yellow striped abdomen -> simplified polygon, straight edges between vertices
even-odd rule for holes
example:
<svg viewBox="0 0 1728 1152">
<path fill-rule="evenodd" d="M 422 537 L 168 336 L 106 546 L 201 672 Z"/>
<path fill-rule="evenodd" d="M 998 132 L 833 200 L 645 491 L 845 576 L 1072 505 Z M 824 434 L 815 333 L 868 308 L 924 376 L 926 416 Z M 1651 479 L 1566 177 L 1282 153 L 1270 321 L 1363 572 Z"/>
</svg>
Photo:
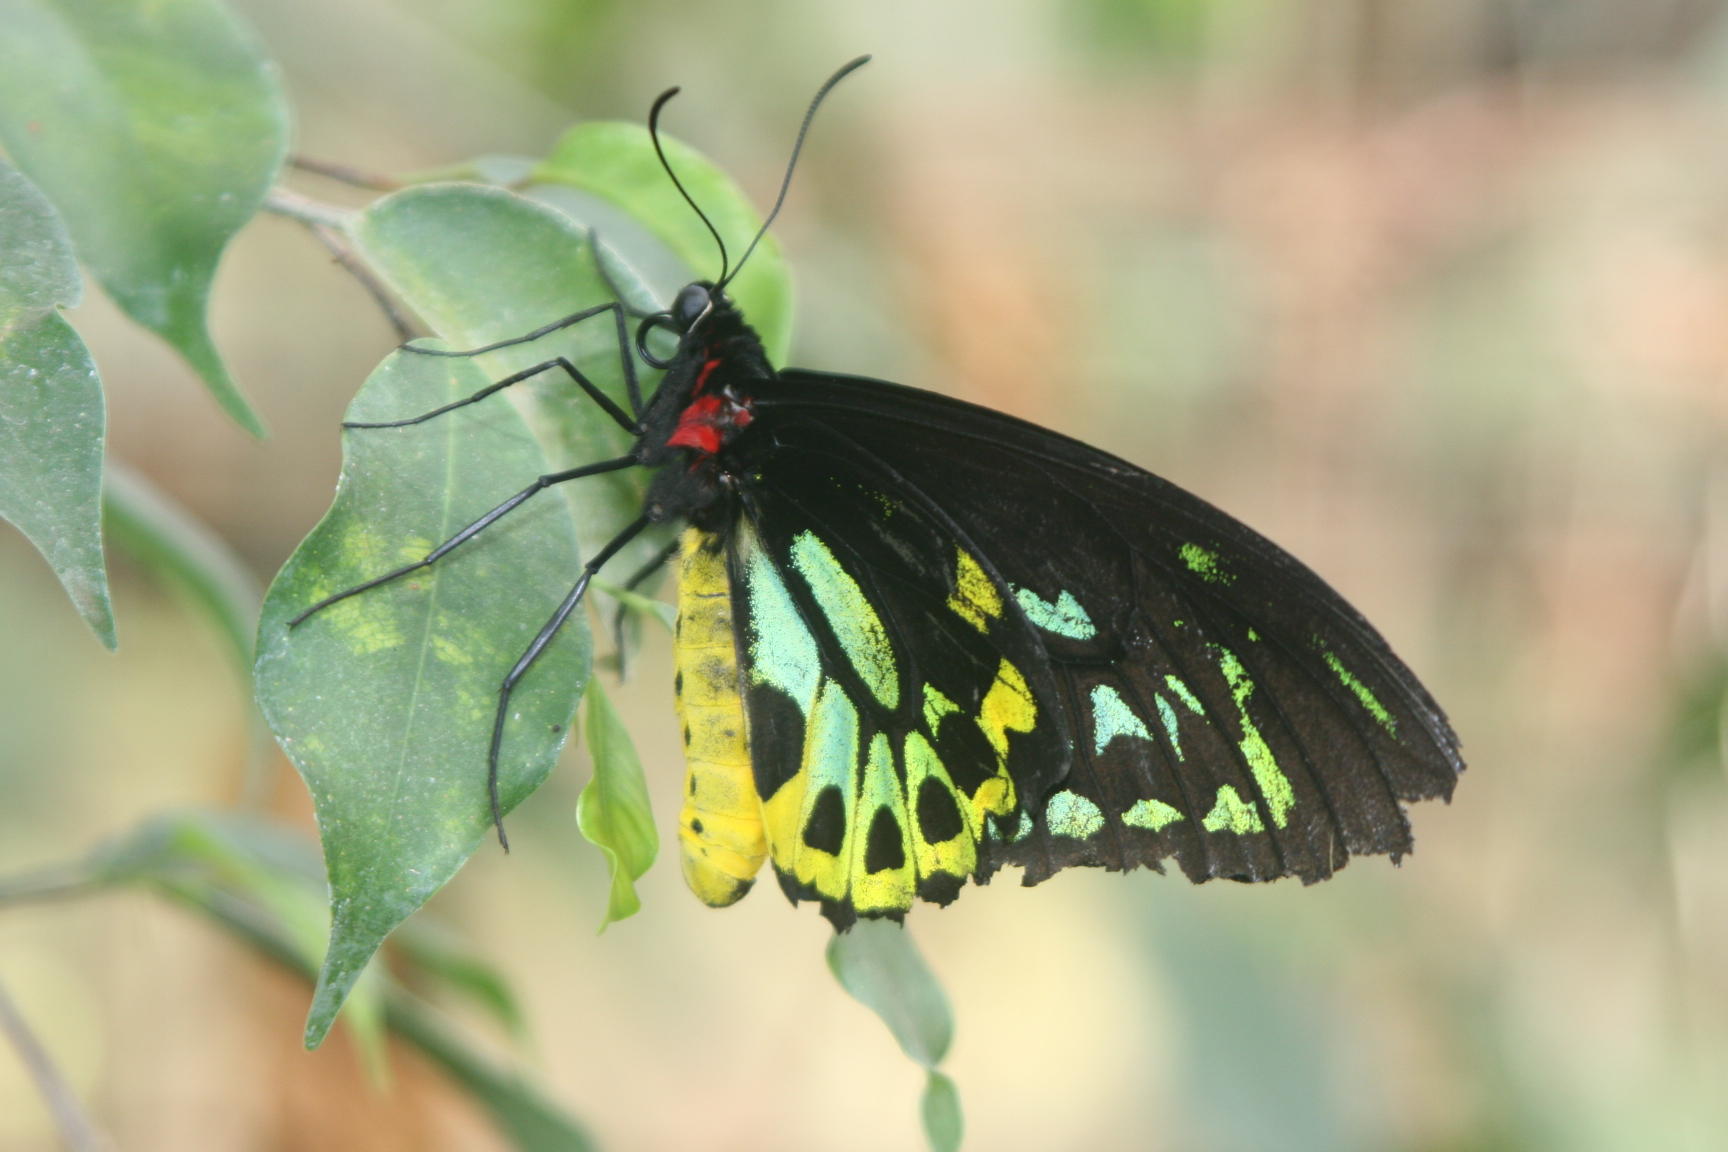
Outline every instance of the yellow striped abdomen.
<svg viewBox="0 0 1728 1152">
<path fill-rule="evenodd" d="M 748 891 L 768 852 L 752 773 L 743 700 L 740 691 L 730 589 L 724 553 L 714 536 L 691 527 L 683 534 L 675 647 L 677 709 L 682 726 L 688 769 L 684 801 L 679 821 L 683 873 L 690 888 L 705 903 L 718 908 L 735 902 Z"/>
</svg>

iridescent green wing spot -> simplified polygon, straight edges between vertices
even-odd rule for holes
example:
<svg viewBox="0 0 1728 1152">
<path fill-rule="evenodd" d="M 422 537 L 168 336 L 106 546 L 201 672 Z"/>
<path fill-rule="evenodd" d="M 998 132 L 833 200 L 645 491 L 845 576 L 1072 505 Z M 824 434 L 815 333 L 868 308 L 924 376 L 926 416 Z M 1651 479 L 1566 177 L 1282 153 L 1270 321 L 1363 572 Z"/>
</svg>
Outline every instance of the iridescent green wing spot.
<svg viewBox="0 0 1728 1152">
<path fill-rule="evenodd" d="M 752 762 L 771 858 L 784 891 L 794 900 L 814 899 L 838 926 L 863 916 L 901 916 L 920 898 L 946 904 L 977 871 L 990 821 L 1020 815 L 1015 767 L 1037 751 L 1021 743 L 1040 729 L 1039 704 L 1025 676 L 991 636 L 1004 626 L 1004 599 L 987 574 L 950 560 L 952 575 L 909 604 L 890 564 L 917 542 L 918 519 L 863 488 L 859 504 L 896 526 L 898 548 L 866 561 L 853 542 L 835 542 L 796 507 L 765 507 L 733 533 L 731 566 Z M 933 629 L 923 617 L 939 612 L 945 626 Z"/>
</svg>

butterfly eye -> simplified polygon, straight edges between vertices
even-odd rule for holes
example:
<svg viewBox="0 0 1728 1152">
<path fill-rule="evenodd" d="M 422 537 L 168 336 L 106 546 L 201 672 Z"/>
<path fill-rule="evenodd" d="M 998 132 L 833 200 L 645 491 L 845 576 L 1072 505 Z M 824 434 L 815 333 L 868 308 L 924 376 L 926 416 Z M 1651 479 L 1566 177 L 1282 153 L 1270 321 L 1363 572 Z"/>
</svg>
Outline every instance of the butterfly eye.
<svg viewBox="0 0 1728 1152">
<path fill-rule="evenodd" d="M 709 308 L 711 303 L 711 297 L 709 289 L 701 283 L 693 283 L 686 286 L 680 291 L 673 304 L 671 314 L 673 323 L 680 332 L 688 331 Z"/>
</svg>

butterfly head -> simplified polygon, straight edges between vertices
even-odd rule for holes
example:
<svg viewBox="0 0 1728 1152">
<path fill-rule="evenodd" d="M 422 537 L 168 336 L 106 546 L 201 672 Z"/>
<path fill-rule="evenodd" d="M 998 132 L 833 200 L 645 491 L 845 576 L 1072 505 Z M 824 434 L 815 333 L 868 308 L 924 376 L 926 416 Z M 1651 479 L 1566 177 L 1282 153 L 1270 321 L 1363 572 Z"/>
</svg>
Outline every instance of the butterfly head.
<svg viewBox="0 0 1728 1152">
<path fill-rule="evenodd" d="M 689 284 L 679 291 L 669 309 L 644 317 L 637 331 L 637 350 L 642 359 L 654 368 L 668 369 L 674 361 L 658 358 L 647 344 L 649 333 L 656 329 L 668 330 L 679 338 L 680 347 L 691 342 L 691 334 L 701 328 L 713 328 L 712 321 L 722 314 L 736 315 L 736 311 L 720 287 L 709 281 L 697 281 Z"/>
<path fill-rule="evenodd" d="M 721 294 L 712 282 L 702 281 L 686 285 L 677 295 L 669 311 L 669 326 L 681 335 L 688 333 L 701 319 L 711 311 L 717 298 L 721 298 Z"/>
</svg>

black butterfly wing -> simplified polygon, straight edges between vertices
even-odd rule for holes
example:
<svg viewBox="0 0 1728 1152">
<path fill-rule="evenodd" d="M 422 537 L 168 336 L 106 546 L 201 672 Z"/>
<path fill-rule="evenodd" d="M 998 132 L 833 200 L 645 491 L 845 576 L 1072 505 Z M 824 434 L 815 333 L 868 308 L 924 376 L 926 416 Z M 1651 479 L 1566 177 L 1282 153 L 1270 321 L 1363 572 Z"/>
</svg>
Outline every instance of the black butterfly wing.
<svg viewBox="0 0 1728 1152">
<path fill-rule="evenodd" d="M 1449 795 L 1461 766 L 1456 739 L 1437 705 L 1368 623 L 1310 570 L 1256 533 L 1190 494 L 1116 458 L 1034 425 L 921 390 L 856 378 L 792 371 L 756 389 L 747 513 L 767 553 L 781 556 L 798 531 L 816 532 L 870 586 L 859 588 L 902 641 L 895 668 L 913 691 L 926 674 L 951 685 L 1000 658 L 1022 674 L 1039 721 L 1009 749 L 1017 812 L 988 818 L 977 837 L 975 872 L 982 879 L 1003 863 L 1024 865 L 1028 883 L 1077 863 L 1126 868 L 1174 857 L 1190 879 L 1326 878 L 1352 854 L 1408 852 L 1411 838 L 1401 802 Z M 1001 609 L 978 628 L 980 600 Z M 977 594 L 955 597 L 970 577 Z"/>
<path fill-rule="evenodd" d="M 1065 774 L 1070 738 L 1057 700 L 1058 682 L 1036 637 L 1011 616 L 987 573 L 965 552 L 941 511 L 902 496 L 899 478 L 819 424 L 794 420 L 756 438 L 759 454 L 741 481 L 743 516 L 729 534 L 729 576 L 752 765 L 772 861 L 789 896 L 818 900 L 841 927 L 858 914 L 898 916 L 918 897 L 940 903 L 953 899 L 968 876 L 988 873 L 998 825 L 1015 828 L 1028 801 L 1048 792 Z"/>
</svg>

